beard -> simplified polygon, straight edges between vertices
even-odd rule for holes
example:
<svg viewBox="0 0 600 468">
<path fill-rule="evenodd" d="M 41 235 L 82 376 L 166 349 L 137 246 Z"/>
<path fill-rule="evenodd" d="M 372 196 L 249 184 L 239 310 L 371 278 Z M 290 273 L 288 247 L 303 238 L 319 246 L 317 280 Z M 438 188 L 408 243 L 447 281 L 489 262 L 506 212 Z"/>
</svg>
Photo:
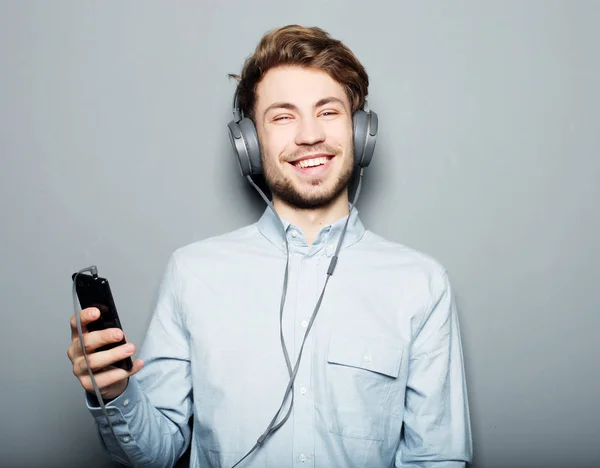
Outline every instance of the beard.
<svg viewBox="0 0 600 468">
<path fill-rule="evenodd" d="M 273 196 L 278 198 L 285 203 L 295 208 L 304 210 L 321 208 L 329 205 L 337 199 L 349 185 L 354 173 L 354 165 L 351 163 L 346 163 L 334 184 L 326 190 L 322 187 L 327 181 L 316 179 L 310 182 L 310 187 L 315 189 L 313 191 L 307 186 L 304 191 L 298 189 L 291 180 L 278 170 L 276 165 L 265 164 L 265 158 L 263 158 L 264 177 L 265 181 Z M 321 152 L 329 154 L 333 154 L 337 156 L 340 153 L 331 147 L 320 145 L 321 146 L 308 149 L 288 155 L 284 160 L 294 160 L 305 154 Z M 349 154 L 349 161 L 354 161 L 353 154 Z"/>
</svg>

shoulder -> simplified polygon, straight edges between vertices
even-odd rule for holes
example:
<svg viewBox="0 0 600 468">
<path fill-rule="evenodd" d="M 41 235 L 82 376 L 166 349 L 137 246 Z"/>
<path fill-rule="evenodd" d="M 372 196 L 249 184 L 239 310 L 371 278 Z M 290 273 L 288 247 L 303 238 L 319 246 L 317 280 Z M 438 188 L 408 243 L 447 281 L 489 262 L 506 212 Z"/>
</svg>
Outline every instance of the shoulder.
<svg viewBox="0 0 600 468">
<path fill-rule="evenodd" d="M 204 270 L 230 264 L 232 260 L 256 246 L 261 246 L 263 239 L 259 232 L 255 223 L 231 231 L 196 241 L 179 247 L 171 253 L 169 261 L 175 268 L 180 269 Z"/>
<path fill-rule="evenodd" d="M 243 247 L 252 245 L 262 237 L 257 228 L 257 223 L 253 223 L 231 231 L 206 238 L 181 246 L 172 253 L 179 260 L 183 260 L 209 256 L 210 257 L 222 255 L 228 253 L 235 253 L 235 250 Z"/>
<path fill-rule="evenodd" d="M 400 288 L 402 284 L 404 291 L 425 291 L 429 295 L 437 296 L 450 287 L 446 267 L 436 258 L 429 254 L 404 244 L 387 239 L 367 229 L 362 239 L 355 246 L 356 253 L 364 259 L 360 262 L 365 265 L 366 269 L 373 273 L 378 272 L 373 276 L 381 278 L 381 273 L 396 283 Z"/>
<path fill-rule="evenodd" d="M 389 240 L 369 230 L 366 230 L 362 240 L 357 245 L 358 249 L 361 249 L 373 256 L 375 261 L 384 261 L 389 264 L 399 267 L 413 268 L 438 275 L 445 275 L 446 269 L 440 261 L 432 256 L 426 253 L 401 243 Z"/>
</svg>

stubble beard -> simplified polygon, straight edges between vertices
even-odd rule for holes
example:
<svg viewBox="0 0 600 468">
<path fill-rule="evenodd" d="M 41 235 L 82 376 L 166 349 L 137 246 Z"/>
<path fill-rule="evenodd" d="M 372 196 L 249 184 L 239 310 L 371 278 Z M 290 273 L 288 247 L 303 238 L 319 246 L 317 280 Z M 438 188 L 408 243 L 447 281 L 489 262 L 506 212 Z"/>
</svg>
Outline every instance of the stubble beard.
<svg viewBox="0 0 600 468">
<path fill-rule="evenodd" d="M 295 208 L 302 210 L 306 210 L 326 207 L 335 201 L 343 192 L 348 186 L 352 178 L 354 171 L 354 164 L 346 163 L 332 188 L 326 191 L 322 191 L 320 186 L 326 181 L 318 179 L 313 180 L 310 186 L 315 187 L 316 191 L 311 191 L 309 187 L 305 188 L 304 192 L 301 192 L 288 177 L 278 171 L 276 166 L 272 167 L 263 160 L 263 164 L 265 181 L 273 196 L 278 198 L 283 202 Z M 353 161 L 353 155 L 350 153 L 350 161 Z"/>
</svg>

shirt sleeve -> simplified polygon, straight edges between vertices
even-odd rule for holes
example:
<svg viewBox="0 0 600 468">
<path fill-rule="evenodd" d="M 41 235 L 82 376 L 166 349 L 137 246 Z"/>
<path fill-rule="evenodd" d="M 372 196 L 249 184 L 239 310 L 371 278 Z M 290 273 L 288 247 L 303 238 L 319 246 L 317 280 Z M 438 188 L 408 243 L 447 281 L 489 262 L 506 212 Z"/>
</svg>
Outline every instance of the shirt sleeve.
<svg viewBox="0 0 600 468">
<path fill-rule="evenodd" d="M 437 290 L 442 292 L 437 294 L 415 337 L 411 346 L 402 436 L 396 456 L 396 468 L 463 468 L 472 458 L 472 439 L 460 332 L 454 296 L 447 274 L 444 272 Z"/>
<path fill-rule="evenodd" d="M 173 467 L 188 447 L 191 435 L 189 420 L 192 413 L 192 390 L 190 369 L 189 338 L 179 306 L 179 295 L 180 283 L 177 273 L 175 253 L 170 258 L 160 286 L 156 305 L 139 357 L 145 360 L 141 371 L 130 378 L 125 392 L 105 405 L 115 433 L 116 438 L 94 396 L 86 393 L 86 404 L 94 418 L 103 446 L 112 459 L 127 466 L 131 466 L 131 460 L 138 466 L 151 467 Z"/>
</svg>

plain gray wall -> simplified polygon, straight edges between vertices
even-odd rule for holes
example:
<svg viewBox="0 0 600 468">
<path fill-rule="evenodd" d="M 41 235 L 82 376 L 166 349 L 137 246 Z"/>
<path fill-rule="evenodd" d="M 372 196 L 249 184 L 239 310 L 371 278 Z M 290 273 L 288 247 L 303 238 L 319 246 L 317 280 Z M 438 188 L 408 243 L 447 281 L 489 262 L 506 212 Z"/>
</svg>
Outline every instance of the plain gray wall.
<svg viewBox="0 0 600 468">
<path fill-rule="evenodd" d="M 157 284 L 170 251 L 182 245 L 254 222 L 264 207 L 237 170 L 226 132 L 234 83 L 225 74 L 238 72 L 264 31 L 287 24 L 319 25 L 347 43 L 364 63 L 371 78 L 370 106 L 380 114 L 380 133 L 375 158 L 367 173 L 359 206 L 363 221 L 372 231 L 435 256 L 448 268 L 458 296 L 468 378 L 476 468 L 600 466 L 600 391 L 598 314 L 600 162 L 599 27 L 600 2 L 573 1 L 421 2 L 328 1 L 290 2 L 24 1 L 0 1 L 0 261 L 1 310 L 0 459 L 1 467 L 109 467 L 65 353 L 70 339 L 68 320 L 73 311 L 70 274 L 92 263 L 110 280 L 128 337 L 139 345 L 145 333 Z"/>
</svg>

